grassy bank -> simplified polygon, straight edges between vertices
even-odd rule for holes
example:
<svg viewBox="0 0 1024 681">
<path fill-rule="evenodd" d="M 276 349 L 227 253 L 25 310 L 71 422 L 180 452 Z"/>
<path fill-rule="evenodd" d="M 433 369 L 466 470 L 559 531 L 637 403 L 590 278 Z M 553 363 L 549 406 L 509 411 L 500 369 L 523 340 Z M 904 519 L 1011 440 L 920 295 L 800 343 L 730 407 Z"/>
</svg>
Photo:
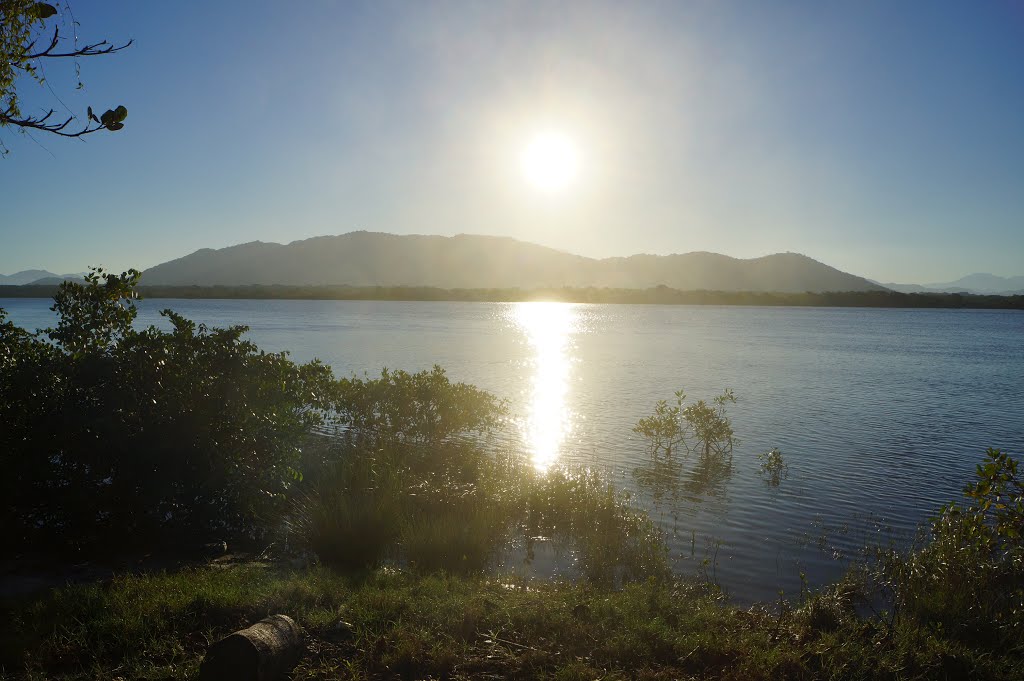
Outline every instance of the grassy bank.
<svg viewBox="0 0 1024 681">
<path fill-rule="evenodd" d="M 777 612 L 737 609 L 723 602 L 714 589 L 695 582 L 645 581 L 612 591 L 579 584 L 479 577 L 417 576 L 386 569 L 345 577 L 319 567 L 296 572 L 263 565 L 190 569 L 179 573 L 121 577 L 108 584 L 70 587 L 16 608 L 4 621 L 2 659 L 4 679 L 192 679 L 208 643 L 270 613 L 291 613 L 305 629 L 307 652 L 292 679 L 491 678 L 609 679 L 719 678 L 724 679 L 935 679 L 950 678 L 1018 679 L 1024 677 L 1024 659 L 1018 650 L 985 650 L 969 646 L 936 628 L 888 626 L 882 620 L 858 618 L 840 588 Z"/>
</svg>

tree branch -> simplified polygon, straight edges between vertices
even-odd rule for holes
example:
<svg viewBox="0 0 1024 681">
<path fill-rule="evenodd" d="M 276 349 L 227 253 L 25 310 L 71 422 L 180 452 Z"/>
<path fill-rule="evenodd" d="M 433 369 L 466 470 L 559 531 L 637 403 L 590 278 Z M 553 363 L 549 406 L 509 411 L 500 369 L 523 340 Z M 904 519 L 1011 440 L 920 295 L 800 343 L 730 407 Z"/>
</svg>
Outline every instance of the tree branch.
<svg viewBox="0 0 1024 681">
<path fill-rule="evenodd" d="M 52 109 L 40 117 L 17 118 L 11 115 L 13 111 L 9 109 L 0 114 L 0 125 L 14 125 L 22 128 L 39 130 L 65 137 L 76 138 L 108 128 L 102 122 L 94 127 L 88 122 L 84 128 L 77 132 L 69 132 L 65 130 L 76 117 L 72 116 L 62 122 L 46 123 L 54 113 Z"/>
<path fill-rule="evenodd" d="M 54 6 L 44 2 L 12 3 L 0 0 L 0 20 L 4 25 L 0 61 L 0 129 L 10 126 L 18 127 L 25 133 L 36 130 L 70 138 L 82 137 L 101 130 L 114 131 L 122 129 L 128 112 L 125 106 L 118 106 L 97 116 L 90 105 L 84 117 L 76 116 L 59 97 L 47 81 L 43 59 L 71 58 L 74 62 L 75 72 L 79 76 L 79 58 L 106 55 L 119 52 L 133 45 L 133 39 L 118 45 L 105 40 L 80 46 L 77 35 L 73 30 L 71 38 L 61 35 L 59 23 L 49 35 L 42 30 L 36 33 L 32 27 L 59 12 Z M 26 74 L 47 87 L 56 100 L 62 104 L 70 115 L 65 119 L 62 113 L 57 119 L 53 108 L 44 113 L 26 114 L 21 111 L 16 84 L 20 73 Z M 7 150 L 0 141 L 0 156 L 5 155 Z M 8 18 L 13 28 L 8 35 Z M 72 26 L 77 25 L 72 14 Z"/>
<path fill-rule="evenodd" d="M 133 44 L 133 38 L 123 45 L 117 46 L 105 40 L 82 47 L 69 52 L 53 52 L 59 41 L 59 26 L 56 26 L 49 45 L 42 52 L 28 53 L 35 46 L 35 41 L 27 45 L 18 61 L 25 61 L 38 58 L 69 58 L 104 55 L 118 52 L 127 48 Z"/>
</svg>

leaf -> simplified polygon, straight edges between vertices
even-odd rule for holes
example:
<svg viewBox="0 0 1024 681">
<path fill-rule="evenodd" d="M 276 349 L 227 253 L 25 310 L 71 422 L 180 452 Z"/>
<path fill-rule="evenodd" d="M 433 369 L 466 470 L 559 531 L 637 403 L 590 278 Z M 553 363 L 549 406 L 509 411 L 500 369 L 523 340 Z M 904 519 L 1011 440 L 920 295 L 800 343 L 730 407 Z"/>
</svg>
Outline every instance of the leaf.
<svg viewBox="0 0 1024 681">
<path fill-rule="evenodd" d="M 57 10 L 54 6 L 47 3 L 37 2 L 30 9 L 30 14 L 39 20 L 43 20 L 57 14 Z"/>
<path fill-rule="evenodd" d="M 114 111 L 115 122 L 123 122 L 128 114 L 127 108 L 120 104 Z"/>
<path fill-rule="evenodd" d="M 121 129 L 125 126 L 123 123 L 115 122 L 110 123 L 106 125 L 107 130 L 116 131 Z"/>
</svg>

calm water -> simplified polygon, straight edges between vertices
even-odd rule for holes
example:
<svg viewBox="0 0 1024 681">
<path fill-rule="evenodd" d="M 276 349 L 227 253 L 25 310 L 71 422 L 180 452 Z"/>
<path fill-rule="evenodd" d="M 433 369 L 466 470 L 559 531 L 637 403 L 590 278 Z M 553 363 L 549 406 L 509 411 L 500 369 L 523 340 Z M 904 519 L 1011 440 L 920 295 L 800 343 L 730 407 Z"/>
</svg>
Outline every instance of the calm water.
<svg viewBox="0 0 1024 681">
<path fill-rule="evenodd" d="M 801 570 L 816 584 L 838 577 L 844 565 L 832 553 L 851 549 L 877 522 L 904 537 L 941 504 L 955 498 L 988 445 L 1024 455 L 1024 313 L 1002 311 L 838 309 L 324 301 L 217 301 L 159 300 L 142 302 L 139 318 L 143 324 L 162 323 L 156 310 L 167 307 L 210 325 L 247 324 L 253 340 L 268 350 L 289 350 L 298 361 L 320 357 L 339 374 L 376 374 L 383 367 L 419 370 L 440 363 L 453 379 L 470 382 L 508 398 L 517 416 L 517 434 L 540 468 L 556 462 L 581 463 L 604 470 L 654 513 L 673 536 L 672 550 L 681 570 L 693 569 L 717 542 L 717 578 L 738 601 L 773 600 L 780 588 L 795 594 Z M 710 480 L 689 480 L 676 496 L 655 504 L 631 473 L 646 460 L 642 442 L 630 432 L 634 422 L 681 387 L 693 398 L 709 398 L 730 386 L 740 401 L 729 410 L 739 439 L 730 475 Z M 32 329 L 53 323 L 48 300 L 0 299 L 15 322 Z M 778 446 L 789 465 L 788 477 L 775 489 L 760 476 L 756 454 Z"/>
</svg>

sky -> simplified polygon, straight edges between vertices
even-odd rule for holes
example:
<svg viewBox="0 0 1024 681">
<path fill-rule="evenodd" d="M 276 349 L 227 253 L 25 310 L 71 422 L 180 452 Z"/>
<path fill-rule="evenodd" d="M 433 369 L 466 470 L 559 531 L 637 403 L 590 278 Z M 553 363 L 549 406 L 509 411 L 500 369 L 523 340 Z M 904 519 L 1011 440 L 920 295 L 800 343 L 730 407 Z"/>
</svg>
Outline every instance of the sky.
<svg viewBox="0 0 1024 681">
<path fill-rule="evenodd" d="M 974 272 L 1024 275 L 1024 1 L 790 2 L 497 2 L 145 2 L 73 0 L 80 40 L 135 41 L 121 54 L 80 60 L 83 90 L 76 90 L 72 63 L 46 63 L 49 89 L 25 80 L 17 85 L 27 110 L 128 107 L 124 130 L 70 140 L 0 129 L 8 154 L 0 160 L 0 274 L 38 267 L 65 274 L 96 266 L 142 269 L 195 251 L 258 240 L 283 242 L 362 229 L 395 233 L 504 235 L 592 257 L 712 251 L 743 258 L 794 250 L 851 273 L 886 282 L 942 282 Z M 546 131 L 571 139 L 579 170 L 562 191 L 540 191 L 523 176 L 521 157 L 532 140 Z"/>
</svg>

